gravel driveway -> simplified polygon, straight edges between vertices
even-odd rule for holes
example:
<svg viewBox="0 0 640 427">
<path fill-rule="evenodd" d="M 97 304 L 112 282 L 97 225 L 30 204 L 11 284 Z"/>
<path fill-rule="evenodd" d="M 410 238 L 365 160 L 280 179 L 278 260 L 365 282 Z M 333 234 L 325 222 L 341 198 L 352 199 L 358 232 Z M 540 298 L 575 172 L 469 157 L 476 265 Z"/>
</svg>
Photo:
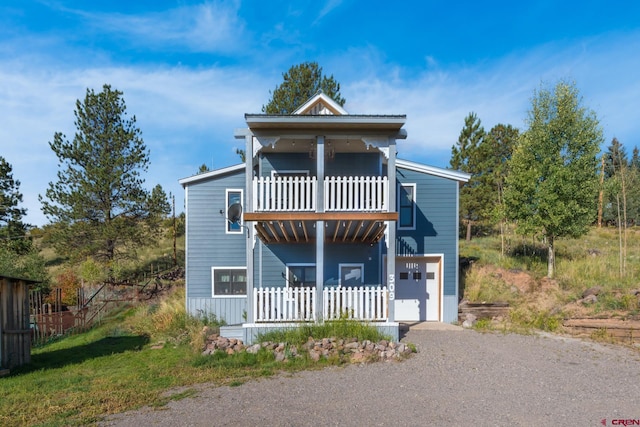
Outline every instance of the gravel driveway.
<svg viewBox="0 0 640 427">
<path fill-rule="evenodd" d="M 469 331 L 410 330 L 403 340 L 417 344 L 420 353 L 401 363 L 377 363 L 364 366 L 350 366 L 290 374 L 249 382 L 237 387 L 201 387 L 198 396 L 172 402 L 160 409 L 147 408 L 110 417 L 102 426 L 371 426 L 557 426 L 602 426 L 601 421 L 606 419 L 606 425 L 615 425 L 615 420 L 640 420 L 640 351 L 549 335 L 535 336 L 488 334 Z"/>
</svg>

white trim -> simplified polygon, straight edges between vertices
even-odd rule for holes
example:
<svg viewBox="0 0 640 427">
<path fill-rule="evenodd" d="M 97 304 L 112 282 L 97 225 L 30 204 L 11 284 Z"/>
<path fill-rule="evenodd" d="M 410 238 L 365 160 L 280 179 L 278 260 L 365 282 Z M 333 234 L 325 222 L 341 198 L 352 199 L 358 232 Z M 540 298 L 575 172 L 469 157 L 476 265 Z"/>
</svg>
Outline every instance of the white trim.
<svg viewBox="0 0 640 427">
<path fill-rule="evenodd" d="M 472 175 L 463 172 L 447 169 L 439 168 L 399 159 L 396 159 L 396 168 L 406 169 L 431 175 L 454 180 L 461 182 L 468 182 Z"/>
<path fill-rule="evenodd" d="M 323 103 L 327 109 L 331 110 L 335 114 L 342 115 L 346 115 L 349 113 L 332 98 L 320 91 L 319 91 L 294 111 L 291 115 L 300 115 L 311 109 L 313 105 L 319 102 Z"/>
<path fill-rule="evenodd" d="M 183 187 L 189 184 L 202 180 L 230 173 L 239 171 L 245 169 L 245 163 L 235 165 L 203 173 L 181 179 L 178 181 Z"/>
<path fill-rule="evenodd" d="M 235 193 L 240 192 L 240 203 L 244 208 L 244 190 L 236 188 L 226 188 L 225 191 L 225 217 L 224 215 L 225 221 L 225 234 L 243 234 L 243 219 L 241 218 L 239 225 L 239 230 L 230 230 L 230 223 L 228 220 L 228 210 L 230 205 L 229 202 L 229 193 Z"/>
<path fill-rule="evenodd" d="M 398 212 L 397 230 L 416 230 L 417 214 L 416 206 L 417 206 L 417 183 L 399 183 L 397 190 L 397 202 L 396 209 Z M 400 202 L 401 192 L 402 187 L 413 187 L 412 198 L 412 226 L 406 227 L 401 226 L 401 215 L 400 210 L 401 206 Z"/>
<path fill-rule="evenodd" d="M 364 267 L 365 263 L 339 263 L 338 266 L 339 267 L 338 272 L 338 280 L 339 286 L 342 286 L 342 273 L 341 271 L 343 267 L 359 267 L 361 271 L 360 283 L 364 285 L 364 278 L 365 274 Z"/>
<path fill-rule="evenodd" d="M 444 295 L 445 257 L 444 253 L 435 253 L 433 254 L 418 254 L 410 256 L 396 256 L 395 260 L 396 264 L 401 260 L 408 260 L 421 259 L 426 262 L 426 258 L 439 258 L 440 269 L 439 274 L 439 305 L 438 322 L 442 322 L 444 318 Z M 457 283 L 456 286 L 457 289 Z"/>
<path fill-rule="evenodd" d="M 246 298 L 247 296 L 248 279 L 246 266 L 211 266 L 211 292 L 212 298 Z M 215 295 L 215 270 L 245 270 L 245 294 L 225 295 Z"/>
</svg>

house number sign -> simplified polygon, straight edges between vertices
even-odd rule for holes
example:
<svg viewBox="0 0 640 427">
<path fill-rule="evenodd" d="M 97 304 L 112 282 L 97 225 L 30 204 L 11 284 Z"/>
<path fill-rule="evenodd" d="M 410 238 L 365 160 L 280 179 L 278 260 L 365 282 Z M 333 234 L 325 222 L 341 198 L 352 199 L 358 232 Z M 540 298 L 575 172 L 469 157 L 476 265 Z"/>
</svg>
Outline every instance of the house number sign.
<svg viewBox="0 0 640 427">
<path fill-rule="evenodd" d="M 389 274 L 388 277 L 389 300 L 392 301 L 395 299 L 395 274 Z"/>
</svg>

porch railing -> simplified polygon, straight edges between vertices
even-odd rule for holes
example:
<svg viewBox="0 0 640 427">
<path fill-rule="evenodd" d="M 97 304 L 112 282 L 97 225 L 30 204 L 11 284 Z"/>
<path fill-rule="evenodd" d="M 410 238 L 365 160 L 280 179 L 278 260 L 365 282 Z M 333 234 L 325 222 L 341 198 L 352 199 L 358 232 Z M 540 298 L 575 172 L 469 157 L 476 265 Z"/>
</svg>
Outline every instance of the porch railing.
<svg viewBox="0 0 640 427">
<path fill-rule="evenodd" d="M 387 288 L 382 286 L 372 287 L 347 287 L 325 288 L 322 294 L 322 319 L 329 320 L 343 318 L 371 321 L 388 321 L 388 295 Z M 318 320 L 315 305 L 317 292 L 315 288 L 307 287 L 296 288 L 274 287 L 253 288 L 253 308 L 255 315 L 255 322 L 279 322 L 312 321 Z"/>
<path fill-rule="evenodd" d="M 348 287 L 326 288 L 323 291 L 323 318 L 326 320 L 337 319 L 343 317 L 356 320 L 379 321 L 383 321 L 388 319 L 388 295 L 387 288 L 379 286 L 375 287 L 366 287 Z"/>
<path fill-rule="evenodd" d="M 315 307 L 316 295 L 315 288 L 307 287 L 293 288 L 277 287 L 254 288 L 254 301 L 253 299 L 255 318 L 255 322 L 276 322 L 299 321 L 316 321 L 316 312 Z"/>
<path fill-rule="evenodd" d="M 323 184 L 324 192 L 324 205 L 325 211 L 364 211 L 383 212 L 387 210 L 389 193 L 388 178 L 384 176 L 339 177 L 326 177 Z M 253 179 L 253 204 L 255 212 L 276 211 L 316 211 L 317 177 L 258 177 Z"/>
</svg>

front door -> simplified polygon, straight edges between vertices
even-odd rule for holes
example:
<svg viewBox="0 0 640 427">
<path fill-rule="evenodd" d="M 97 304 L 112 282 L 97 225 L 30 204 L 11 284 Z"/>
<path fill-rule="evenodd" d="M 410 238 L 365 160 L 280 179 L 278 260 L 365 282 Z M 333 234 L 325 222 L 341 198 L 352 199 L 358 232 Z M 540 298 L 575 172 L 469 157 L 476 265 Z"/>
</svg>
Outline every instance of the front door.
<svg viewBox="0 0 640 427">
<path fill-rule="evenodd" d="M 410 258 L 398 258 L 396 262 L 396 298 L 394 304 L 396 321 L 440 321 L 440 258 Z"/>
</svg>

